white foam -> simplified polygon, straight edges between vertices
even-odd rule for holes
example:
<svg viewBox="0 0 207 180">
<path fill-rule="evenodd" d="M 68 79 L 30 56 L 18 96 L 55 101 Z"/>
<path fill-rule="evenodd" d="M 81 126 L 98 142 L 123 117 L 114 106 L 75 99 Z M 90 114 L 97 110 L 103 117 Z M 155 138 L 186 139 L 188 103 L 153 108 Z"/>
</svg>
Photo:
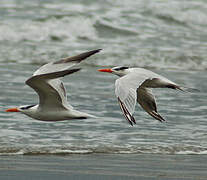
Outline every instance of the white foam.
<svg viewBox="0 0 207 180">
<path fill-rule="evenodd" d="M 56 150 L 52 150 L 51 153 L 54 154 L 85 154 L 92 153 L 92 151 L 90 150 L 80 150 L 76 149 L 78 150 L 63 149 L 60 149 Z"/>
<path fill-rule="evenodd" d="M 196 155 L 199 155 L 204 154 L 202 155 L 207 154 L 207 150 L 194 151 L 192 150 L 183 150 L 185 151 L 181 151 L 175 152 L 175 154 L 188 155 L 194 155 L 192 154 Z"/>
<path fill-rule="evenodd" d="M 94 23 L 92 19 L 87 18 L 83 16 L 79 16 L 75 17 L 64 17 L 61 19 L 51 18 L 45 21 L 31 21 L 25 20 L 24 22 L 16 20 L 15 24 L 11 21 L 7 22 L 2 22 L 0 30 L 0 33 L 5 35 L 0 37 L 0 41 L 5 40 L 9 41 L 10 42 L 17 42 L 25 40 L 34 41 L 38 41 L 36 42 L 50 40 L 51 37 L 56 37 L 62 40 L 70 40 L 70 41 L 80 37 L 84 37 L 90 39 L 96 37 L 96 32 L 94 27 L 93 26 Z"/>
</svg>

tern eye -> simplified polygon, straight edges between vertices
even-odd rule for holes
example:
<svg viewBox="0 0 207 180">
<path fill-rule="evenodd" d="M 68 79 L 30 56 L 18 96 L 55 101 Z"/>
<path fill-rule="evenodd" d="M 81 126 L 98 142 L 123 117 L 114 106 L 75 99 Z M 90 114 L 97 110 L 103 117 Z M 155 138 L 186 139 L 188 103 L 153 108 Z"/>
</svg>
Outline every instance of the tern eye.
<svg viewBox="0 0 207 180">
<path fill-rule="evenodd" d="M 113 69 L 117 71 L 128 69 L 130 67 L 122 66 L 124 67 L 119 67 Z"/>
</svg>

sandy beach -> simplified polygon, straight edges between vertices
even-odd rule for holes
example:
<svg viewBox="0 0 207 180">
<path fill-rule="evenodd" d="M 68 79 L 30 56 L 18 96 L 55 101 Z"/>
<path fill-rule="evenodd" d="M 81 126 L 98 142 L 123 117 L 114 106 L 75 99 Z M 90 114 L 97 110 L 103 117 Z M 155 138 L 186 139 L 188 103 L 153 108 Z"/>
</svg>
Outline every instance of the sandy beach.
<svg viewBox="0 0 207 180">
<path fill-rule="evenodd" d="M 88 179 L 92 180 L 99 179 L 128 180 L 132 179 L 147 180 L 152 180 L 156 179 L 163 180 L 202 180 L 207 179 L 207 163 L 206 165 L 207 155 L 165 155 L 143 154 L 97 154 L 79 155 L 40 155 L 36 156 L 34 155 L 2 156 L 0 158 L 1 163 L 0 168 L 0 179 L 8 180 L 19 179 L 24 180 L 28 179 L 33 180 L 42 179 L 46 180 L 61 179 Z"/>
</svg>

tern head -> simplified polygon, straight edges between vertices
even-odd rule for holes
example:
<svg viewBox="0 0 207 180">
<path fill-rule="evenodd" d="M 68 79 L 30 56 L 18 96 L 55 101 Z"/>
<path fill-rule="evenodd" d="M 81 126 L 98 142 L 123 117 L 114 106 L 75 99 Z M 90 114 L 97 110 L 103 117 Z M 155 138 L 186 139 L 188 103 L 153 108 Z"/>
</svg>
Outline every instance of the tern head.
<svg viewBox="0 0 207 180">
<path fill-rule="evenodd" d="M 34 112 L 36 108 L 35 109 L 36 105 L 28 105 L 24 106 L 20 106 L 15 108 L 10 108 L 4 111 L 9 112 L 21 112 L 28 115 Z"/>
<path fill-rule="evenodd" d="M 121 77 L 129 73 L 130 72 L 130 68 L 126 66 L 117 66 L 119 67 L 114 67 L 110 69 L 111 68 L 107 69 L 99 69 L 98 71 L 102 72 L 106 72 L 114 74 Z"/>
</svg>

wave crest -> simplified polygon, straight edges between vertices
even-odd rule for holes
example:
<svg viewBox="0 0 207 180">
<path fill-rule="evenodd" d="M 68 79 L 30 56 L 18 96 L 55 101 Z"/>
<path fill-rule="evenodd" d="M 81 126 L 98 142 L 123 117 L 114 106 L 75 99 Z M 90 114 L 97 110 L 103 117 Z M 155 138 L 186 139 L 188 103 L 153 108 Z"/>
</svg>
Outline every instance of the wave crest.
<svg viewBox="0 0 207 180">
<path fill-rule="evenodd" d="M 197 146 L 184 146 L 179 145 L 175 146 L 168 147 L 164 146 L 156 146 L 136 147 L 122 147 L 116 146 L 112 147 L 106 146 L 92 147 L 43 147 L 18 148 L 1 148 L 0 151 L 0 155 L 41 155 L 46 154 L 48 155 L 53 154 L 60 155 L 81 154 L 95 154 L 99 153 L 108 154 L 186 154 L 184 155 L 191 154 L 207 154 L 207 148 L 205 148 Z"/>
</svg>

